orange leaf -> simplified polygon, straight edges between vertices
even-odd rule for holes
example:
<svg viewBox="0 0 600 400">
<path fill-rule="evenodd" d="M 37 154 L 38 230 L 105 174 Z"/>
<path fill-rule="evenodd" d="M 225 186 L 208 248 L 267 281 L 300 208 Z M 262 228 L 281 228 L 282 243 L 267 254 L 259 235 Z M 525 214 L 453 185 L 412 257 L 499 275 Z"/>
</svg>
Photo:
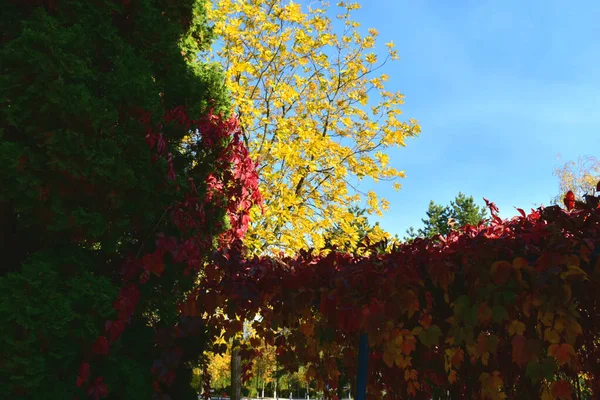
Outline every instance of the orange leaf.
<svg viewBox="0 0 600 400">
<path fill-rule="evenodd" d="M 407 336 L 405 336 L 403 341 L 400 347 L 402 353 L 406 355 L 410 355 L 410 354 L 416 347 L 416 339 L 411 335 Z"/>
<path fill-rule="evenodd" d="M 304 323 L 300 325 L 299 329 L 305 336 L 309 336 L 309 337 L 314 335 L 314 326 L 310 324 L 306 323 Z"/>
<path fill-rule="evenodd" d="M 423 327 L 424 329 L 428 329 L 430 326 L 432 322 L 432 318 L 431 314 L 427 313 L 425 314 L 424 314 L 420 317 L 419 322 Z"/>
<path fill-rule="evenodd" d="M 454 370 L 451 370 L 449 374 L 448 375 L 448 381 L 452 384 L 456 383 L 457 379 L 458 379 L 457 374 L 458 373 Z"/>
<path fill-rule="evenodd" d="M 462 363 L 464 360 L 464 352 L 462 348 L 458 348 L 454 353 L 450 360 L 451 364 L 456 368 L 459 368 Z"/>
<path fill-rule="evenodd" d="M 528 265 L 528 263 L 526 259 L 522 257 L 516 257 L 513 261 L 513 267 L 517 269 L 519 269 L 526 268 Z"/>
<path fill-rule="evenodd" d="M 554 357 L 562 367 L 566 363 L 570 363 L 571 358 L 574 354 L 574 349 L 570 344 L 565 343 L 561 344 L 553 344 L 549 347 L 548 352 L 549 355 Z"/>
<path fill-rule="evenodd" d="M 556 398 L 560 400 L 572 400 L 572 390 L 571 386 L 568 382 L 564 380 L 560 380 L 552 384 L 551 391 L 552 395 Z"/>
<path fill-rule="evenodd" d="M 404 375 L 404 377 L 406 381 L 413 380 L 417 380 L 418 378 L 418 371 L 414 369 L 409 369 L 411 370 L 405 370 Z"/>
<path fill-rule="evenodd" d="M 417 392 L 420 388 L 420 383 L 419 383 L 416 381 L 412 380 L 407 383 L 407 393 L 412 396 L 415 397 Z"/>
</svg>

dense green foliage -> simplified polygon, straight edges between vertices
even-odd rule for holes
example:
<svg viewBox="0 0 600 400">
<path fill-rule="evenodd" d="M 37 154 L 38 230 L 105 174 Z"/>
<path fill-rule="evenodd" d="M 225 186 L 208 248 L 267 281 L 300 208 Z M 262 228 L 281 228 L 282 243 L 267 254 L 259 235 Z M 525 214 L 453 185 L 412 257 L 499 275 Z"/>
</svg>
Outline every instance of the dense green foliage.
<svg viewBox="0 0 600 400">
<path fill-rule="evenodd" d="M 120 272 L 125 257 L 153 250 L 152 235 L 157 229 L 169 233 L 165 210 L 184 195 L 175 186 L 187 187 L 185 175 L 172 182 L 167 180 L 167 157 L 153 159 L 145 139 L 146 131 L 139 119 L 145 115 L 156 125 L 168 109 L 181 105 L 198 118 L 210 109 L 227 114 L 229 105 L 218 67 L 191 62 L 200 50 L 207 48 L 213 36 L 204 17 L 204 0 L 170 0 L 26 1 L 3 1 L 0 23 L 0 180 L 3 189 L 0 193 L 0 289 L 0 330 L 3 334 L 0 352 L 0 393 L 23 398 L 67 399 L 81 390 L 74 386 L 81 357 L 88 351 L 92 341 L 103 329 L 102 322 L 116 312 L 111 308 L 121 281 Z M 101 364 L 112 398 L 148 398 L 151 394 L 150 365 L 152 361 L 153 326 L 171 323 L 177 316 L 177 297 L 166 294 L 188 290 L 194 282 L 184 282 L 175 272 L 167 271 L 159 283 L 144 288 L 141 316 L 134 317 L 131 326 L 114 351 L 120 358 L 108 358 Z M 189 170 L 197 163 L 194 173 L 200 182 L 213 169 L 209 156 L 198 149 L 192 152 L 177 148 L 189 131 L 183 127 L 165 123 L 157 146 L 167 146 L 177 171 Z M 205 228 L 209 237 L 222 229 L 216 226 Z M 224 218 L 224 212 L 212 215 L 217 220 Z"/>
<path fill-rule="evenodd" d="M 408 239 L 413 239 L 417 237 L 432 237 L 438 234 L 444 236 L 453 230 L 468 224 L 475 226 L 486 218 L 486 209 L 482 206 L 477 206 L 472 196 L 467 196 L 460 192 L 453 201 L 451 201 L 450 205 L 444 206 L 437 204 L 432 200 L 426 213 L 427 217 L 422 220 L 424 227 L 419 229 L 416 232 L 412 226 L 407 231 Z"/>
</svg>

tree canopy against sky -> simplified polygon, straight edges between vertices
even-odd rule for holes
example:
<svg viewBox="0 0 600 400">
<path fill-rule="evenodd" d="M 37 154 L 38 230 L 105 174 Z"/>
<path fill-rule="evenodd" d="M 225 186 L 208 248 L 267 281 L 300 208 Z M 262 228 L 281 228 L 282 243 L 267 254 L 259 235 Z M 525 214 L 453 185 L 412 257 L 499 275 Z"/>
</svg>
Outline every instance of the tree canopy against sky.
<svg viewBox="0 0 600 400">
<path fill-rule="evenodd" d="M 426 213 L 426 218 L 422 220 L 424 227 L 415 231 L 412 226 L 407 232 L 408 238 L 412 239 L 418 236 L 427 237 L 432 237 L 438 234 L 445 236 L 453 229 L 466 225 L 466 224 L 475 225 L 486 218 L 487 210 L 485 207 L 477 205 L 472 196 L 467 196 L 460 192 L 449 205 L 444 206 L 437 204 L 432 200 Z"/>
<path fill-rule="evenodd" d="M 340 14 L 334 28 L 326 2 L 298 3 L 280 0 L 216 0 L 208 14 L 220 41 L 215 53 L 224 65 L 235 111 L 239 116 L 248 146 L 258 159 L 265 210 L 262 216 L 256 210 L 245 242 L 252 251 L 284 250 L 291 251 L 313 246 L 318 249 L 325 245 L 322 234 L 336 222 L 344 233 L 336 238 L 336 244 L 343 248 L 353 248 L 359 238 L 350 206 L 366 202 L 366 212 L 379 214 L 388 208 L 388 203 L 373 192 L 361 193 L 355 184 L 363 178 L 392 181 L 397 189 L 404 173 L 391 166 L 385 148 L 405 145 L 405 140 L 418 134 L 421 128 L 414 120 L 402 121 L 400 107 L 403 102 L 403 94 L 386 90 L 385 83 L 390 77 L 377 71 L 384 64 L 398 59 L 393 43 L 387 43 L 387 54 L 378 56 L 374 50 L 378 33 L 374 27 L 364 31 L 353 17 L 353 11 L 361 7 L 356 3 L 338 2 L 335 10 Z"/>
</svg>

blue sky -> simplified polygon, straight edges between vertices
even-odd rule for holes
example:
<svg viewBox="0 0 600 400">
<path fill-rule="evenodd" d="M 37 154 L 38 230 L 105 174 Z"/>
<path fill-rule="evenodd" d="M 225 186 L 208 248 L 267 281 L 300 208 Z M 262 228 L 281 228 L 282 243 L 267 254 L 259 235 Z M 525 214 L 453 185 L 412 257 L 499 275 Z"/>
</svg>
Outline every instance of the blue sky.
<svg viewBox="0 0 600 400">
<path fill-rule="evenodd" d="M 389 89 L 402 91 L 406 97 L 403 109 L 406 118 L 417 118 L 422 128 L 421 136 L 408 141 L 406 148 L 388 151 L 394 167 L 405 170 L 407 178 L 402 180 L 403 188 L 397 193 L 387 183 L 361 185 L 362 190 L 372 189 L 391 202 L 390 211 L 381 218 L 371 218 L 392 234 L 397 233 L 402 237 L 409 226 L 420 227 L 430 200 L 447 205 L 460 190 L 481 202 L 484 196 L 499 205 L 502 218 L 516 215 L 515 206 L 527 209 L 543 204 L 548 205 L 558 189 L 557 179 L 553 175 L 554 167 L 560 165 L 559 153 L 565 161 L 586 155 L 600 156 L 600 4 L 594 1 L 520 1 L 370 0 L 361 2 L 363 8 L 354 15 L 364 28 L 374 27 L 379 30 L 380 54 L 384 54 L 384 43 L 393 40 L 402 59 L 387 66 L 384 72 L 390 76 Z"/>
</svg>

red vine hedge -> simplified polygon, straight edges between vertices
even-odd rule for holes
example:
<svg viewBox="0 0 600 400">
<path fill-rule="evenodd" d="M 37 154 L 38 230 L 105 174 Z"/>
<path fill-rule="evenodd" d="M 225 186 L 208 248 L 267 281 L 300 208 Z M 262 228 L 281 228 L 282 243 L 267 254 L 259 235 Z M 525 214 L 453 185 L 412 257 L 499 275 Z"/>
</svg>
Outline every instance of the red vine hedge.
<svg viewBox="0 0 600 400">
<path fill-rule="evenodd" d="M 321 256 L 306 252 L 290 258 L 258 258 L 242 261 L 232 257 L 226 262 L 209 265 L 202 282 L 181 309 L 185 316 L 205 316 L 206 325 L 223 328 L 230 337 L 240 330 L 243 318 L 250 320 L 259 312 L 263 320 L 253 322 L 258 335 L 276 347 L 279 360 L 290 371 L 301 365 L 309 365 L 308 376 L 333 399 L 342 373 L 354 381 L 356 368 L 358 335 L 362 331 L 368 333 L 370 346 L 368 392 L 370 398 L 424 399 L 436 398 L 537 399 L 561 399 L 580 398 L 590 389 L 596 397 L 600 392 L 600 325 L 598 317 L 600 265 L 600 214 L 597 197 L 590 196 L 586 203 L 578 202 L 577 209 L 563 210 L 556 206 L 525 212 L 510 220 L 500 220 L 495 204 L 486 201 L 492 213 L 490 226 L 467 226 L 444 237 L 421 239 L 395 247 L 391 252 L 377 252 L 377 246 L 372 246 L 370 257 L 356 257 L 336 252 Z M 214 311 L 219 307 L 228 311 L 229 320 Z M 245 355 L 251 360 L 253 350 L 249 348 Z"/>
</svg>

